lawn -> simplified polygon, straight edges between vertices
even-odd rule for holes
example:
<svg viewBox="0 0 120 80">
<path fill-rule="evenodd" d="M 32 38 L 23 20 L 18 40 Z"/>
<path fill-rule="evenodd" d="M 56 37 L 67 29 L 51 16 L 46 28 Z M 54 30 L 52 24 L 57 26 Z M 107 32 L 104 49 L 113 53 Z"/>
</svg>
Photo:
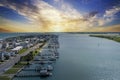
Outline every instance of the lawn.
<svg viewBox="0 0 120 80">
<path fill-rule="evenodd" d="M 25 52 L 26 51 L 28 50 L 24 48 L 25 49 L 21 49 L 18 53 L 19 54 L 21 54 Z"/>
<path fill-rule="evenodd" d="M 19 68 L 12 68 L 10 69 L 3 74 L 14 74 L 18 72 Z"/>
<path fill-rule="evenodd" d="M 12 67 L 13 68 L 21 68 L 27 64 L 26 62 L 21 62 L 17 64 Z"/>
<path fill-rule="evenodd" d="M 18 70 L 19 70 L 28 63 L 24 62 L 21 62 L 17 64 L 12 67 L 12 68 L 5 72 L 5 74 L 14 74 L 18 72 Z"/>
<path fill-rule="evenodd" d="M 10 78 L 6 76 L 0 76 L 0 80 L 10 80 Z"/>
</svg>

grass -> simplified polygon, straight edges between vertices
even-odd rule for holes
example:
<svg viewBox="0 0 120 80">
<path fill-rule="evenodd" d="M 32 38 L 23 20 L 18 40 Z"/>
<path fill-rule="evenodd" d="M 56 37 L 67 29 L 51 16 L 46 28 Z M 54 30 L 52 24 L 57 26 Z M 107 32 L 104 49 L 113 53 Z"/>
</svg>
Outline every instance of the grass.
<svg viewBox="0 0 120 80">
<path fill-rule="evenodd" d="M 12 68 L 8 70 L 3 74 L 14 74 L 18 72 L 19 68 Z"/>
<path fill-rule="evenodd" d="M 27 64 L 26 62 L 21 62 L 17 64 L 12 67 L 13 68 L 21 68 Z"/>
<path fill-rule="evenodd" d="M 24 48 L 25 49 L 21 49 L 18 53 L 19 54 L 21 54 L 25 52 L 26 51 L 28 50 Z"/>
<path fill-rule="evenodd" d="M 8 70 L 3 74 L 7 75 L 5 74 L 9 75 L 12 74 L 16 74 L 19 70 L 27 64 L 27 62 L 19 62 L 19 63 L 15 65 L 10 69 Z M 33 56 L 36 56 L 39 52 L 41 48 L 39 48 L 37 49 L 32 52 Z M 12 80 L 7 76 L 0 76 L 0 80 Z M 25 52 L 26 51 L 28 50 L 26 49 L 22 49 L 17 53 L 20 54 L 21 54 Z M 25 56 L 24 55 L 24 57 L 25 57 Z"/>
<path fill-rule="evenodd" d="M 33 55 L 36 56 L 39 52 L 41 48 L 36 49 L 34 52 L 33 50 Z"/>
<path fill-rule="evenodd" d="M 0 80 L 9 80 L 11 79 L 7 76 L 0 76 Z"/>
<path fill-rule="evenodd" d="M 0 76 L 0 80 L 11 80 L 11 77 L 10 79 L 9 75 L 14 74 L 15 74 L 23 67 L 28 63 L 26 62 L 19 62 L 19 63 L 15 65 L 10 69 L 8 70 L 3 74 L 5 76 Z M 32 52 L 33 56 L 36 56 L 39 52 L 41 48 L 40 48 L 36 49 L 36 50 Z M 26 51 L 28 50 L 24 48 L 25 49 L 21 49 L 18 53 L 19 54 L 21 54 L 25 52 Z M 25 57 L 25 56 L 24 55 L 24 57 Z M 6 76 L 7 75 L 9 76 Z"/>
<path fill-rule="evenodd" d="M 19 62 L 19 63 L 15 65 L 10 69 L 5 72 L 1 77 L 0 75 L 0 80 L 11 80 L 11 77 L 10 79 L 9 75 L 14 74 L 16 74 L 21 68 L 27 64 L 27 62 Z M 7 76 L 6 77 L 6 75 L 7 75 Z"/>
<path fill-rule="evenodd" d="M 26 62 L 21 62 L 15 65 L 10 69 L 5 72 L 4 74 L 14 74 L 18 72 L 21 68 L 27 64 Z"/>
</svg>

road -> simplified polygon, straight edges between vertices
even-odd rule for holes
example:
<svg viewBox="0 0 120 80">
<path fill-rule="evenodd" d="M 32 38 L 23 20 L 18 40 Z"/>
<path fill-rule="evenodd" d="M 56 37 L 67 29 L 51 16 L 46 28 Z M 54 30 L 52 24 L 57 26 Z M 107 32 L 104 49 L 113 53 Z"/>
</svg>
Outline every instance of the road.
<svg viewBox="0 0 120 80">
<path fill-rule="evenodd" d="M 7 70 L 13 66 L 14 66 L 14 64 L 18 62 L 20 59 L 20 57 L 27 55 L 30 51 L 33 51 L 39 47 L 39 45 L 42 45 L 40 43 L 36 45 L 35 46 L 28 49 L 28 50 L 21 54 L 17 54 L 16 57 L 12 58 L 9 60 L 0 65 L 0 76 L 2 74 Z"/>
</svg>

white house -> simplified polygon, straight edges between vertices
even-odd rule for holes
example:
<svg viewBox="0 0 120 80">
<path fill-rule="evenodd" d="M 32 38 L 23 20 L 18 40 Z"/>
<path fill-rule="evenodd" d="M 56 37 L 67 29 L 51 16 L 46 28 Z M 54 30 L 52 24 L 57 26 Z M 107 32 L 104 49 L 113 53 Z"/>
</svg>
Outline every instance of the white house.
<svg viewBox="0 0 120 80">
<path fill-rule="evenodd" d="M 20 46 L 20 43 L 15 43 L 16 46 Z"/>
<path fill-rule="evenodd" d="M 18 46 L 14 48 L 11 50 L 17 52 L 22 49 L 23 49 L 23 46 Z"/>
</svg>

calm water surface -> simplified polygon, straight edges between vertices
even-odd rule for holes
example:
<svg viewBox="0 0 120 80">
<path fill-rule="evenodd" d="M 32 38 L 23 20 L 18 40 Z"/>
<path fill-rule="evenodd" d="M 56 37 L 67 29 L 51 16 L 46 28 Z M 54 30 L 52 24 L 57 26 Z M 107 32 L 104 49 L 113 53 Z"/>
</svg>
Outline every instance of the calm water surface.
<svg viewBox="0 0 120 80">
<path fill-rule="evenodd" d="M 40 77 L 22 77 L 24 78 L 18 77 L 14 78 L 13 80 L 120 80 L 120 43 L 114 42 L 115 41 L 100 38 L 90 37 L 87 35 L 69 34 L 65 35 L 60 35 L 59 39 L 60 45 L 59 54 L 60 52 L 60 57 L 56 63 L 55 62 L 54 67 L 53 76 L 51 77 L 41 79 Z M 32 71 L 28 73 L 34 73 L 36 72 Z"/>
</svg>

